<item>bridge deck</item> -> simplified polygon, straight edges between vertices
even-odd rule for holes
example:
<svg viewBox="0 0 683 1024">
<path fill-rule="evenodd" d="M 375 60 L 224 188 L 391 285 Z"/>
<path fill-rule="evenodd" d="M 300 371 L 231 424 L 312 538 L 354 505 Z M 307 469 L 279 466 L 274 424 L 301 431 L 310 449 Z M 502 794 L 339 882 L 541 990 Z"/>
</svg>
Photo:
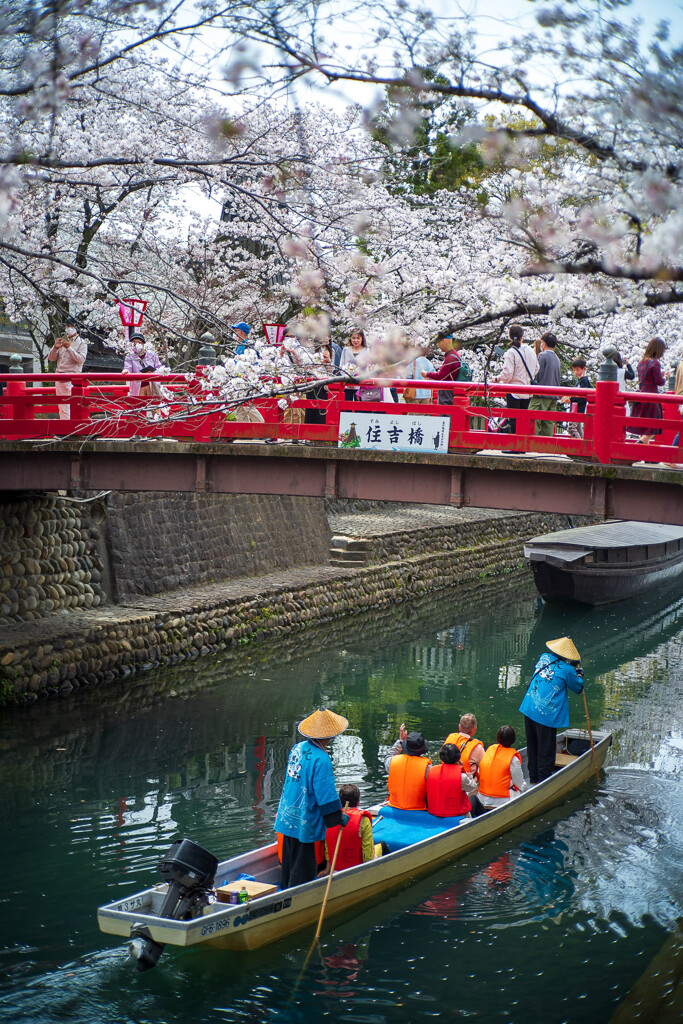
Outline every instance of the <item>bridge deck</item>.
<svg viewBox="0 0 683 1024">
<path fill-rule="evenodd" d="M 590 464 L 559 458 L 481 454 L 422 454 L 352 450 L 301 445 L 151 441 L 68 441 L 52 442 L 0 441 L 0 489 L 6 491 L 68 490 L 169 491 L 276 494 L 376 500 L 566 513 L 683 525 L 683 471 L 650 467 Z"/>
</svg>

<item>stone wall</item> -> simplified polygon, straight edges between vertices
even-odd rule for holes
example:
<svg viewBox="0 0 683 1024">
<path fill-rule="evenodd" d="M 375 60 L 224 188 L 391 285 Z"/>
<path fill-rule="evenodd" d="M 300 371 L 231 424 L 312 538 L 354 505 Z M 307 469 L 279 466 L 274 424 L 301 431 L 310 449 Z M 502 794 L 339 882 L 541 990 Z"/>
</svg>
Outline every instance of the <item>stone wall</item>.
<svg viewBox="0 0 683 1024">
<path fill-rule="evenodd" d="M 322 499 L 249 495 L 167 494 L 163 493 L 115 494 L 94 502 L 80 502 L 68 497 L 25 496 L 20 499 L 0 492 L 0 624 L 28 622 L 53 614 L 86 610 L 108 602 L 130 601 L 135 595 L 165 592 L 184 585 L 260 574 L 274 569 L 328 561 L 330 533 Z"/>
<path fill-rule="evenodd" d="M 0 496 L 0 623 L 31 621 L 53 613 L 87 609 L 99 606 L 105 599 L 102 581 L 103 564 L 97 547 L 98 531 L 91 518 L 91 506 L 51 497 L 29 497 L 11 500 Z"/>
<path fill-rule="evenodd" d="M 460 550 L 435 551 L 381 564 L 346 570 L 324 565 L 310 566 L 251 581 L 209 585 L 162 596 L 138 600 L 135 607 L 122 607 L 79 618 L 69 634 L 42 623 L 39 631 L 27 626 L 21 635 L 0 631 L 0 703 L 18 703 L 71 690 L 82 685 L 98 685 L 135 672 L 212 654 L 234 644 L 279 637 L 304 630 L 314 623 L 337 622 L 350 614 L 372 612 L 455 584 L 469 584 L 490 574 L 513 571 L 523 565 L 523 539 L 564 525 L 560 516 L 526 514 L 505 517 L 480 537 L 472 535 Z"/>
<path fill-rule="evenodd" d="M 189 584 L 261 574 L 279 568 L 327 562 L 329 555 L 330 533 L 322 499 L 263 495 L 193 494 L 144 493 L 110 494 L 107 511 L 107 544 L 114 600 L 124 602 L 139 594 L 151 595 Z"/>
</svg>

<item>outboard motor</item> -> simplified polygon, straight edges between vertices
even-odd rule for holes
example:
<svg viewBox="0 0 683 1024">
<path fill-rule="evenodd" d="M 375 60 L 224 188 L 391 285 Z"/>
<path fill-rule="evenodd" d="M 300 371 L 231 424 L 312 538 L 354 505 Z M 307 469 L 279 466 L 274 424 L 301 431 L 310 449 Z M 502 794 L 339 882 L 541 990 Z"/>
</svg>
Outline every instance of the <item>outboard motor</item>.
<svg viewBox="0 0 683 1024">
<path fill-rule="evenodd" d="M 187 920 L 201 915 L 208 902 L 208 894 L 212 890 L 218 863 L 217 858 L 196 843 L 186 838 L 174 842 L 158 865 L 162 878 L 168 883 L 168 890 L 158 916 L 180 920 Z M 152 939 L 148 928 L 142 924 L 135 924 L 131 930 L 130 954 L 136 961 L 136 970 L 141 973 L 156 965 L 164 946 Z"/>
</svg>

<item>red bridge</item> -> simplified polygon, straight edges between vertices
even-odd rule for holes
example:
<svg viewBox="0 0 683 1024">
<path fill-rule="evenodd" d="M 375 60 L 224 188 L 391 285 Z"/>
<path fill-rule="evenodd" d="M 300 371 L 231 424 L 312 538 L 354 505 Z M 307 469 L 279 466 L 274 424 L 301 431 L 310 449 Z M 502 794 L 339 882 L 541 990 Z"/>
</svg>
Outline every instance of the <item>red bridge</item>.
<svg viewBox="0 0 683 1024">
<path fill-rule="evenodd" d="M 70 399 L 55 395 L 54 375 L 0 375 L 5 390 L 0 400 L 0 490 L 25 491 L 65 489 L 195 491 L 308 495 L 572 513 L 683 524 L 683 454 L 672 442 L 681 425 L 681 395 L 637 396 L 663 405 L 663 420 L 628 417 L 626 403 L 635 396 L 619 392 L 617 383 L 602 380 L 579 394 L 587 399 L 586 413 L 519 410 L 502 411 L 493 404 L 511 389 L 471 383 L 440 385 L 430 381 L 429 388 L 445 387 L 455 393 L 451 406 L 344 402 L 343 385 L 329 385 L 329 398 L 322 402 L 290 395 L 290 412 L 283 417 L 276 394 L 253 402 L 264 422 L 235 422 L 229 402 L 180 376 L 84 374 L 58 378 L 73 383 Z M 338 448 L 340 413 L 449 417 L 448 452 L 431 453 Z M 583 439 L 564 435 L 534 436 L 535 420 L 583 424 Z M 135 379 L 157 381 L 164 389 L 157 398 L 130 398 L 128 384 Z M 577 400 L 575 388 L 515 387 L 515 394 L 550 394 Z M 489 429 L 491 414 L 516 417 L 517 434 L 500 434 Z M 663 431 L 654 444 L 644 445 L 631 436 L 634 429 Z M 306 409 L 324 410 L 325 424 L 296 423 Z M 632 466 L 646 456 L 648 461 L 674 464 L 674 469 Z M 382 381 L 399 389 L 426 386 L 424 381 Z M 69 405 L 69 419 L 47 419 L 57 411 L 56 401 Z M 280 445 L 259 444 L 266 439 L 279 439 Z"/>
</svg>

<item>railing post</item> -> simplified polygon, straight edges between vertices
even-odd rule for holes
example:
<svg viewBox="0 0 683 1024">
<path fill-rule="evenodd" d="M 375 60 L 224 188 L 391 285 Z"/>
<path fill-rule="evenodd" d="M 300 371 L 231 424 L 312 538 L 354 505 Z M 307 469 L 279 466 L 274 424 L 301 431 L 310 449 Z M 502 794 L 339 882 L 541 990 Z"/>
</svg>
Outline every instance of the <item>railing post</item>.
<svg viewBox="0 0 683 1024">
<path fill-rule="evenodd" d="M 614 437 L 614 424 L 615 412 L 617 407 L 616 398 L 619 392 L 619 386 L 617 376 L 617 366 L 611 357 L 617 351 L 613 346 L 607 346 L 601 351 L 606 360 L 601 364 L 595 390 L 595 396 L 593 434 L 593 448 L 595 455 L 602 464 L 608 464 L 611 460 L 611 448 Z"/>
<path fill-rule="evenodd" d="M 69 409 L 69 419 L 72 421 L 83 422 L 89 419 L 89 410 L 86 406 L 85 388 L 83 382 L 73 384 L 70 398 Z"/>
</svg>

